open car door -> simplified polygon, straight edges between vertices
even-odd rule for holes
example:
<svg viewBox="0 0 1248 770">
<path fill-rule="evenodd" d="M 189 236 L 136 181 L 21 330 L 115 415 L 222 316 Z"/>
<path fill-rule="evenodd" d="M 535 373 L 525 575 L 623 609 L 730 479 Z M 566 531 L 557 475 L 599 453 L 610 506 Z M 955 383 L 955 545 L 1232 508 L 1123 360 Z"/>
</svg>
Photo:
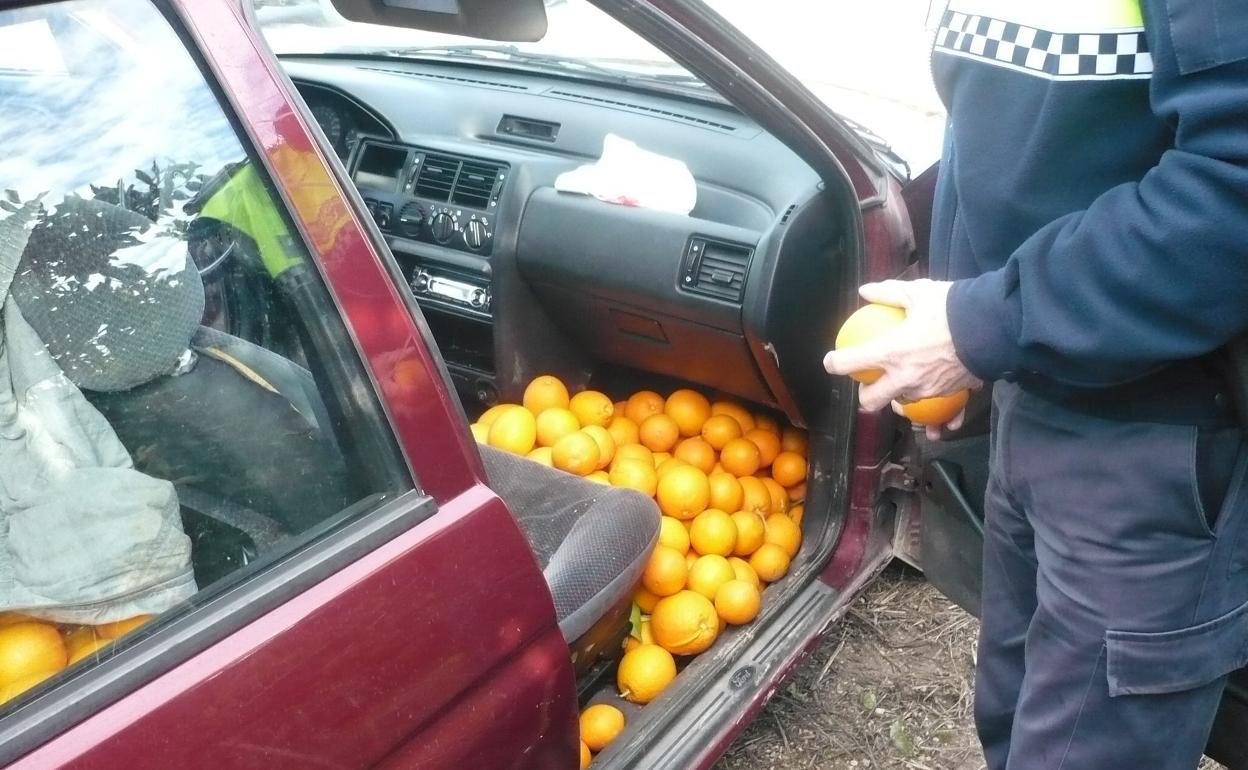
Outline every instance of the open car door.
<svg viewBox="0 0 1248 770">
<path fill-rule="evenodd" d="M 903 436 L 896 452 L 892 486 L 907 493 L 909 504 L 900 505 L 895 556 L 922 570 L 929 581 L 949 599 L 978 617 L 980 613 L 983 577 L 982 560 L 985 518 L 985 495 L 988 478 L 991 387 L 972 395 L 964 427 L 940 441 L 928 441 L 922 431 L 911 430 Z M 1233 673 L 1229 682 L 1206 749 L 1208 755 L 1232 770 L 1248 769 L 1248 674 L 1248 668 Z M 906 186 L 904 194 L 922 256 L 918 265 L 927 273 L 926 252 L 938 166 L 933 166 Z"/>
</svg>

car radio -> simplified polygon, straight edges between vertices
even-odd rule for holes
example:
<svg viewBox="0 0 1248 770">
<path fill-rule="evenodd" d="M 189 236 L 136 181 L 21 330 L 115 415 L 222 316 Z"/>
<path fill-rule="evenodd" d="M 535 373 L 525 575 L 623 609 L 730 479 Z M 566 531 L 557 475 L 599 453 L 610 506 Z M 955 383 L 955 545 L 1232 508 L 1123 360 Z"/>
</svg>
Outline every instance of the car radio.
<svg viewBox="0 0 1248 770">
<path fill-rule="evenodd" d="M 435 300 L 488 315 L 491 310 L 491 294 L 489 284 L 483 281 L 477 282 L 459 275 L 453 276 L 418 267 L 413 274 L 410 285 L 416 296 Z"/>
</svg>

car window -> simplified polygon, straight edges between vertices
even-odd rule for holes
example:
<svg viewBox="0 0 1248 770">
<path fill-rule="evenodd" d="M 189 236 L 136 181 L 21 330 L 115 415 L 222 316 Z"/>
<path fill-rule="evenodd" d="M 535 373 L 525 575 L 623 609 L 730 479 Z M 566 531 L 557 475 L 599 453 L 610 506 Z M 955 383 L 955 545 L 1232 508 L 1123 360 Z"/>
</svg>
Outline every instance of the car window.
<svg viewBox="0 0 1248 770">
<path fill-rule="evenodd" d="M 35 687 L 50 687 L 126 646 L 126 634 L 165 622 L 225 586 L 411 485 L 366 375 L 316 268 L 261 167 L 173 27 L 148 0 L 75 0 L 0 12 L 0 387 L 0 701 L 11 705 Z"/>
</svg>

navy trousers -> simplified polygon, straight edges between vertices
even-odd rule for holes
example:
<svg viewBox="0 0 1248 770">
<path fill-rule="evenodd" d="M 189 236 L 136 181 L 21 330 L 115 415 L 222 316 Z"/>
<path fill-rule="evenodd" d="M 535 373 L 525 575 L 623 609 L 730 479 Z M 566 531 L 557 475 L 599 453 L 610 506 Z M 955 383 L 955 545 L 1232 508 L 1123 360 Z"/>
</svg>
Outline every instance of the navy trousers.
<svg viewBox="0 0 1248 770">
<path fill-rule="evenodd" d="M 975 720 L 990 770 L 1193 770 L 1199 762 L 1228 673 L 1248 663 L 1248 455 L 1239 429 L 1117 421 L 1071 411 L 1006 384 L 998 384 L 994 398 L 992 454 L 986 509 L 983 604 L 976 687 Z"/>
</svg>

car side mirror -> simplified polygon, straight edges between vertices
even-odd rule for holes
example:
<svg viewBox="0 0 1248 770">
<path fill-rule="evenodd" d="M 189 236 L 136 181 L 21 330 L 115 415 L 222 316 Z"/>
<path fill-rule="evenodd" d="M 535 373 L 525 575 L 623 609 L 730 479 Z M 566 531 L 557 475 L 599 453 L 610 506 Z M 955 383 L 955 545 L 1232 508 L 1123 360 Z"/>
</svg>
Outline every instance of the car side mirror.
<svg viewBox="0 0 1248 770">
<path fill-rule="evenodd" d="M 421 30 L 508 42 L 536 42 L 547 33 L 547 17 L 543 0 L 330 0 L 338 13 L 350 21 Z"/>
</svg>

